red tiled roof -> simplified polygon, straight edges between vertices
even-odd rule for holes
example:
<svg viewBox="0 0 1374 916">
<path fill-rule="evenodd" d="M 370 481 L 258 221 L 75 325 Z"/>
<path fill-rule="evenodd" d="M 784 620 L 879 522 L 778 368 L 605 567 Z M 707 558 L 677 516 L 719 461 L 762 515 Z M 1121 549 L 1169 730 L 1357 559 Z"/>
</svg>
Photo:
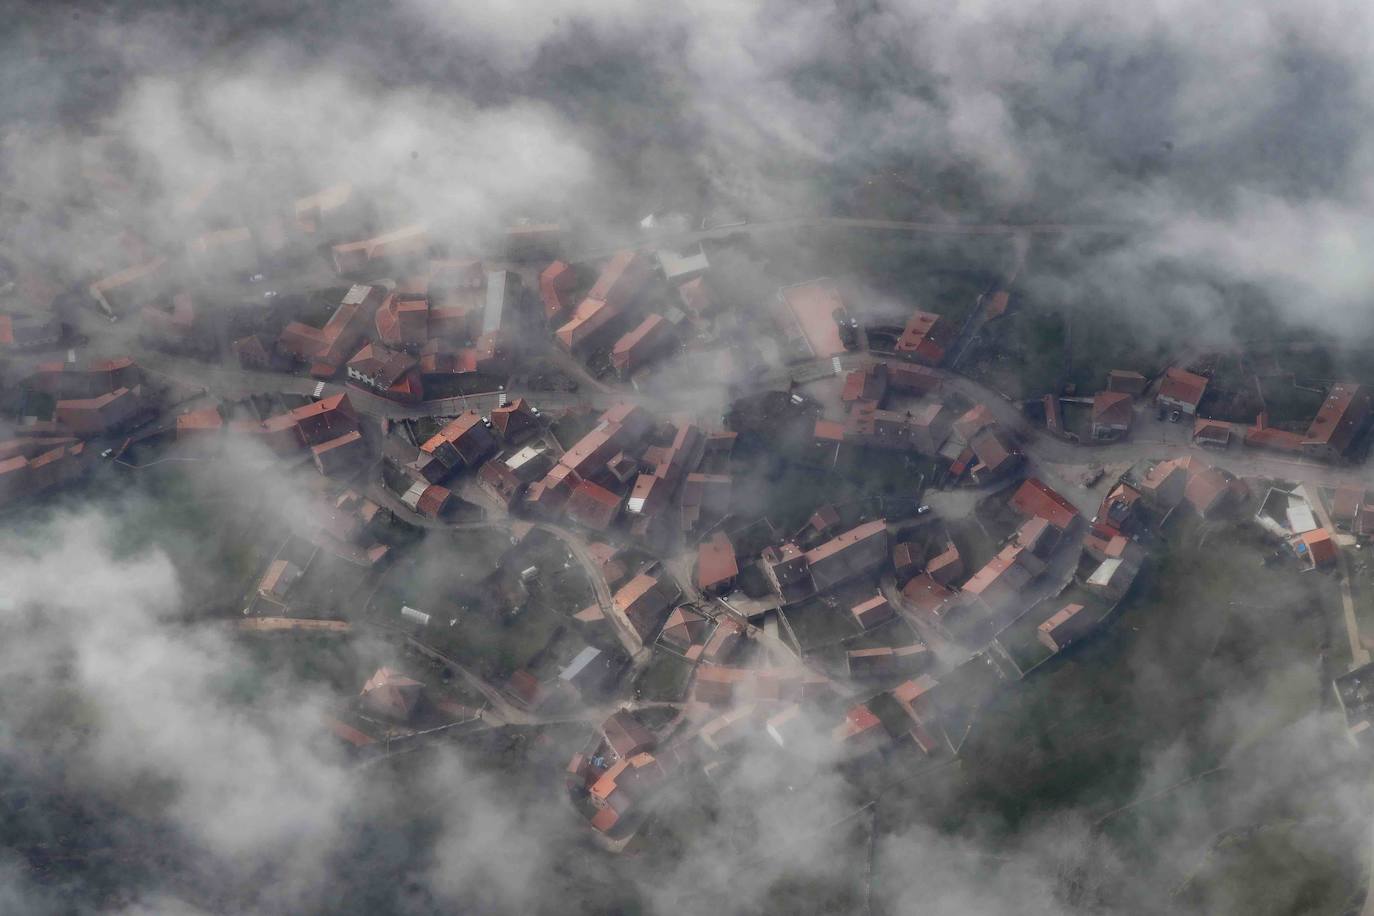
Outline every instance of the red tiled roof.
<svg viewBox="0 0 1374 916">
<path fill-rule="evenodd" d="M 1167 369 L 1158 393 L 1159 398 L 1166 398 L 1196 407 L 1202 398 L 1208 383 L 1208 378 L 1177 367 Z"/>
<path fill-rule="evenodd" d="M 1360 385 L 1346 382 L 1333 385 L 1308 430 L 1306 438 L 1312 443 L 1327 446 L 1338 452 L 1344 452 L 1349 446 L 1356 432 L 1369 413 L 1369 396 Z"/>
<path fill-rule="evenodd" d="M 900 355 L 912 358 L 927 365 L 936 366 L 944 360 L 947 347 L 953 342 L 954 330 L 950 324 L 937 314 L 918 310 L 909 319 L 896 345 L 896 352 Z"/>
<path fill-rule="evenodd" d="M 1318 567 L 1332 564 L 1337 560 L 1338 554 L 1336 546 L 1329 532 L 1321 528 L 1303 533 L 1302 540 L 1307 548 L 1309 558 L 1313 565 Z"/>
<path fill-rule="evenodd" d="M 697 588 L 706 590 L 726 582 L 737 576 L 739 571 L 734 547 L 725 533 L 718 531 L 709 539 L 702 542 L 698 549 Z"/>
<path fill-rule="evenodd" d="M 1121 392 L 1103 391 L 1094 396 L 1092 410 L 1092 419 L 1095 424 L 1114 427 L 1131 425 L 1133 400 L 1131 395 Z"/>
<path fill-rule="evenodd" d="M 565 510 L 569 518 L 576 522 L 594 530 L 603 531 L 609 527 L 619 510 L 621 501 L 620 496 L 593 482 L 583 480 L 572 492 L 568 499 Z"/>
<path fill-rule="evenodd" d="M 1062 530 L 1068 528 L 1078 516 L 1078 510 L 1061 495 L 1036 478 L 1027 478 L 1021 485 L 1011 499 L 1011 505 L 1022 514 L 1042 518 Z"/>
<path fill-rule="evenodd" d="M 539 275 L 539 288 L 546 319 L 552 320 L 563 314 L 570 305 L 566 297 L 576 285 L 576 272 L 569 264 L 557 260 L 549 264 Z"/>
</svg>

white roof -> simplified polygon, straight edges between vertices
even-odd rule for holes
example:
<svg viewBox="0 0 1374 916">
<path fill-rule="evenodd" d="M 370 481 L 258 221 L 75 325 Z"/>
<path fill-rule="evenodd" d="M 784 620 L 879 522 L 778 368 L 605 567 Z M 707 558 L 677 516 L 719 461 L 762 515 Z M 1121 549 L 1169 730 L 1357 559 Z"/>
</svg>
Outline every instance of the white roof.
<svg viewBox="0 0 1374 916">
<path fill-rule="evenodd" d="M 689 277 L 709 270 L 709 262 L 704 252 L 700 250 L 686 255 L 668 250 L 659 250 L 656 255 L 660 267 L 666 279 L 670 281 Z"/>
<path fill-rule="evenodd" d="M 1123 558 L 1118 557 L 1105 559 L 1089 578 L 1086 584 L 1105 587 L 1110 585 L 1112 579 L 1123 562 Z"/>
<path fill-rule="evenodd" d="M 1295 533 L 1299 534 L 1314 530 L 1318 527 L 1313 514 L 1311 507 L 1305 503 L 1291 499 L 1287 511 L 1287 517 L 1289 528 Z"/>
</svg>

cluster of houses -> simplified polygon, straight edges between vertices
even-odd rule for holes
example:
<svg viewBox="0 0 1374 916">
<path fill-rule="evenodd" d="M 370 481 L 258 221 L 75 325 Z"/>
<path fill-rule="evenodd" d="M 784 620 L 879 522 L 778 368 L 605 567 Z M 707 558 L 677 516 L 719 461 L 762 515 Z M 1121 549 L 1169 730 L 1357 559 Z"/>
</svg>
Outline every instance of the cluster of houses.
<svg viewBox="0 0 1374 916">
<path fill-rule="evenodd" d="M 1330 386 L 1320 407 L 1303 432 L 1271 425 L 1267 413 L 1261 412 L 1250 426 L 1198 415 L 1210 382 L 1207 376 L 1176 366 L 1167 368 L 1158 380 L 1154 398 L 1155 405 L 1174 420 L 1191 422 L 1193 441 L 1206 447 L 1224 449 L 1236 440 L 1248 447 L 1281 452 L 1327 461 L 1344 460 L 1367 426 L 1372 411 L 1369 391 L 1354 382 L 1338 382 Z M 1067 398 L 1091 404 L 1091 440 L 1099 442 L 1116 441 L 1130 434 L 1136 401 L 1145 395 L 1151 381 L 1136 371 L 1114 370 L 1108 374 L 1107 388 L 1089 398 Z M 1041 398 L 1047 427 L 1051 433 L 1067 437 L 1061 397 L 1049 393 Z"/>
<path fill-rule="evenodd" d="M 579 299 L 577 291 L 585 287 L 575 266 L 555 260 L 539 274 L 539 290 L 545 318 L 557 344 L 572 354 L 583 356 L 607 347 L 610 366 L 624 380 L 629 378 L 646 365 L 675 348 L 681 339 L 681 331 L 689 324 L 699 324 L 715 311 L 716 300 L 704 276 L 710 264 L 702 251 L 686 255 L 667 250 L 651 255 L 643 251 L 621 250 L 604 263 L 592 284 Z M 656 295 L 656 277 L 662 277 L 673 291 L 673 299 Z M 650 310 L 649 302 L 659 302 L 659 310 Z"/>
<path fill-rule="evenodd" d="M 19 428 L 11 438 L 0 441 L 0 505 L 46 492 L 81 476 L 88 469 L 93 450 L 85 448 L 88 441 L 119 435 L 144 422 L 156 413 L 155 399 L 146 392 L 143 372 L 130 358 L 124 357 L 83 363 L 59 362 L 39 364 L 23 384 L 26 389 L 54 399 L 52 420 L 31 422 Z"/>
</svg>

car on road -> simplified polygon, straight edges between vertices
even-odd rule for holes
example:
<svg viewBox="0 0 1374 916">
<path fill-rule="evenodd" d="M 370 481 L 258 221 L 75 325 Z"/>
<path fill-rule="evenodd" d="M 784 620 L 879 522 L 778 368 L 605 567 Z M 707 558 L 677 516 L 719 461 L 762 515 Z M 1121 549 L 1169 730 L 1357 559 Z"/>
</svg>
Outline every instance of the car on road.
<svg viewBox="0 0 1374 916">
<path fill-rule="evenodd" d="M 255 283 L 260 282 L 264 280 L 264 274 L 260 273 L 256 273 L 249 277 L 249 282 Z"/>
<path fill-rule="evenodd" d="M 278 292 L 274 290 L 268 290 L 263 293 L 263 297 L 266 299 L 274 298 L 278 296 Z"/>
<path fill-rule="evenodd" d="M 114 448 L 106 448 L 100 453 L 100 457 L 104 459 L 108 459 L 112 457 L 114 453 Z"/>
</svg>

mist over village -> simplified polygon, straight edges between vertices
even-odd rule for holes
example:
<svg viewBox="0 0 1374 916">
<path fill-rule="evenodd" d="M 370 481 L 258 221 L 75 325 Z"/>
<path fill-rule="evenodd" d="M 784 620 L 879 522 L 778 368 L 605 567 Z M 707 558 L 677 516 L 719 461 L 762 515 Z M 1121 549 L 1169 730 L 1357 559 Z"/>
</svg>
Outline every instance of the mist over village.
<svg viewBox="0 0 1374 916">
<path fill-rule="evenodd" d="M 882 0 L 699 0 L 667 7 L 611 0 L 186 3 L 14 3 L 0 42 L 0 914 L 873 914 L 877 916 L 1374 914 L 1374 472 L 1374 129 L 1374 10 L 1346 4 Z"/>
</svg>

